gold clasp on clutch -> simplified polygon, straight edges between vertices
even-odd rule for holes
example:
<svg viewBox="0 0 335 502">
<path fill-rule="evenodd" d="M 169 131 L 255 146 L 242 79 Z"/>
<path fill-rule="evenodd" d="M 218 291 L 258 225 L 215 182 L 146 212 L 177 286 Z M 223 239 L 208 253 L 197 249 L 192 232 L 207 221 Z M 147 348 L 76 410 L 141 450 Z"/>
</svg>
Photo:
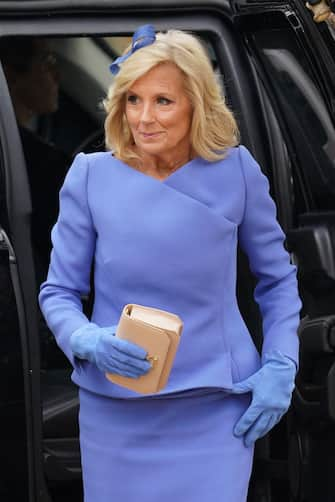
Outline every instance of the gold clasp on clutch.
<svg viewBox="0 0 335 502">
<path fill-rule="evenodd" d="M 158 356 L 149 356 L 149 354 L 146 358 L 151 364 L 152 368 L 153 367 L 155 362 L 158 361 Z"/>
</svg>

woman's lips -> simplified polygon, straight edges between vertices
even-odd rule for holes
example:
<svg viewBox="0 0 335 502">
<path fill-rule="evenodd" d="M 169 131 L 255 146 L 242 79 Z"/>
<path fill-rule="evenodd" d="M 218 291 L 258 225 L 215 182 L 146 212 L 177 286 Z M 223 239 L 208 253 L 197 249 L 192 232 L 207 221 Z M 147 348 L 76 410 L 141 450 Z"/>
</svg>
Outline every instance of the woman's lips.
<svg viewBox="0 0 335 502">
<path fill-rule="evenodd" d="M 154 132 L 152 133 L 140 132 L 140 135 L 144 138 L 154 138 L 160 135 L 161 134 L 163 133 L 161 132 Z"/>
</svg>

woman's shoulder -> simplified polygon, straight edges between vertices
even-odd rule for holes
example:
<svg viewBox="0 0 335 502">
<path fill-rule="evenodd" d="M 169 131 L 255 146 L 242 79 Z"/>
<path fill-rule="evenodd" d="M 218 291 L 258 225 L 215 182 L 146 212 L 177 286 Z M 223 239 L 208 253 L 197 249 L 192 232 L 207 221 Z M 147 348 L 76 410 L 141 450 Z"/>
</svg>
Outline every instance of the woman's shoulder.
<svg viewBox="0 0 335 502">
<path fill-rule="evenodd" d="M 203 163 L 206 163 L 210 165 L 216 165 L 221 168 L 224 168 L 225 171 L 235 170 L 237 167 L 241 167 L 241 164 L 247 159 L 252 157 L 248 149 L 244 145 L 240 144 L 235 146 L 229 147 L 222 151 L 216 151 L 222 157 L 213 161 L 202 159 Z"/>
<path fill-rule="evenodd" d="M 236 171 L 235 167 L 238 166 L 238 170 L 243 177 L 245 184 L 251 186 L 265 180 L 266 176 L 264 174 L 262 169 L 260 165 L 256 159 L 246 146 L 241 144 L 237 146 L 232 148 L 231 148 L 227 157 L 225 158 L 232 160 L 231 165 L 234 169 L 231 169 L 231 171 Z"/>
<path fill-rule="evenodd" d="M 213 166 L 210 170 L 218 176 L 218 177 L 226 182 L 244 185 L 245 179 L 250 173 L 252 177 L 257 176 L 260 170 L 259 165 L 247 147 L 241 144 L 228 148 L 223 152 L 224 157 L 215 161 L 204 161 L 204 165 Z"/>
<path fill-rule="evenodd" d="M 243 172 L 250 169 L 253 170 L 256 166 L 258 167 L 257 161 L 246 146 L 241 144 L 228 148 L 225 152 L 224 158 L 220 162 L 227 168 L 229 167 L 234 170 L 238 167 L 238 170 Z"/>
<path fill-rule="evenodd" d="M 250 152 L 246 146 L 242 144 L 241 144 L 234 146 L 230 147 L 226 150 L 224 159 L 222 160 L 228 160 L 243 161 L 245 158 L 252 157 L 252 156 Z"/>
<path fill-rule="evenodd" d="M 103 151 L 99 152 L 87 153 L 82 152 L 78 154 L 78 155 L 82 157 L 88 165 L 88 166 L 105 165 L 109 165 L 114 162 L 115 162 L 115 158 L 113 156 L 112 152 L 108 151 Z"/>
<path fill-rule="evenodd" d="M 117 170 L 111 169 L 118 164 L 117 160 L 113 155 L 111 151 L 101 151 L 97 152 L 87 153 L 81 152 L 76 155 L 73 162 L 72 167 L 73 168 L 78 165 L 78 167 L 86 171 L 88 178 L 95 178 L 106 175 L 107 172 L 117 172 Z"/>
<path fill-rule="evenodd" d="M 230 164 L 232 162 L 240 161 L 241 156 L 250 155 L 248 149 L 244 145 L 240 144 L 235 146 L 231 146 L 221 150 L 216 150 L 215 153 L 221 157 L 215 160 L 208 160 L 201 158 L 202 161 L 209 164 L 215 164 L 217 163 L 227 165 L 229 160 Z"/>
</svg>

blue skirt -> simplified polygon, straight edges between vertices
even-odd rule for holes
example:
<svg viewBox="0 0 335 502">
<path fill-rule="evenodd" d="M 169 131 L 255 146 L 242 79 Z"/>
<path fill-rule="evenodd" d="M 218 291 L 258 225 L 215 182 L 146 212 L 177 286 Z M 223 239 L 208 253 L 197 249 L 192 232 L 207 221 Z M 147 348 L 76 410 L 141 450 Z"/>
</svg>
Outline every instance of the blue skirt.
<svg viewBox="0 0 335 502">
<path fill-rule="evenodd" d="M 229 395 L 216 391 L 200 394 L 186 393 L 182 396 L 170 398 L 114 399 L 97 395 L 80 388 L 80 404 L 79 425 L 85 502 L 205 502 L 246 502 L 254 448 L 246 448 L 241 440 L 233 436 L 233 426 L 248 406 L 250 399 L 247 395 Z"/>
</svg>

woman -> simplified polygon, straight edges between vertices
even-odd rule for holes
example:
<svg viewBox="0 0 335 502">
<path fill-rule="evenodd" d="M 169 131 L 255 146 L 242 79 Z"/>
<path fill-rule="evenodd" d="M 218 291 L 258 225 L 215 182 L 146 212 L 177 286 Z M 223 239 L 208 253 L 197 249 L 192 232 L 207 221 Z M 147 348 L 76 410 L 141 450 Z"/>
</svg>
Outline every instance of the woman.
<svg viewBox="0 0 335 502">
<path fill-rule="evenodd" d="M 152 26 L 146 25 L 135 33 L 131 48 L 110 66 L 115 78 L 106 101 L 106 143 L 114 151 L 77 156 L 67 176 L 60 194 L 60 214 L 52 233 L 53 248 L 47 281 L 41 285 L 40 305 L 58 343 L 74 366 L 73 380 L 80 388 L 80 435 L 85 497 L 85 502 L 119 500 L 125 502 L 144 501 L 241 502 L 246 500 L 255 440 L 268 432 L 288 408 L 294 384 L 298 354 L 297 324 L 300 307 L 295 272 L 283 247 L 284 236 L 276 220 L 274 204 L 268 193 L 268 182 L 247 149 L 237 145 L 237 126 L 223 99 L 206 53 L 195 37 L 179 31 L 155 34 Z M 144 349 L 113 336 L 123 305 L 137 303 L 173 312 L 183 318 L 184 328 L 176 358 L 167 386 L 158 395 L 142 396 L 108 381 L 103 374 L 107 371 L 136 378 L 150 370 Z M 260 358 L 239 312 L 235 296 L 236 276 L 236 250 L 238 241 L 249 256 L 251 268 L 259 279 L 255 294 L 262 312 L 264 324 L 264 344 Z M 95 265 L 95 302 L 91 321 L 82 314 L 80 295 L 88 292 L 92 259 Z"/>
</svg>

